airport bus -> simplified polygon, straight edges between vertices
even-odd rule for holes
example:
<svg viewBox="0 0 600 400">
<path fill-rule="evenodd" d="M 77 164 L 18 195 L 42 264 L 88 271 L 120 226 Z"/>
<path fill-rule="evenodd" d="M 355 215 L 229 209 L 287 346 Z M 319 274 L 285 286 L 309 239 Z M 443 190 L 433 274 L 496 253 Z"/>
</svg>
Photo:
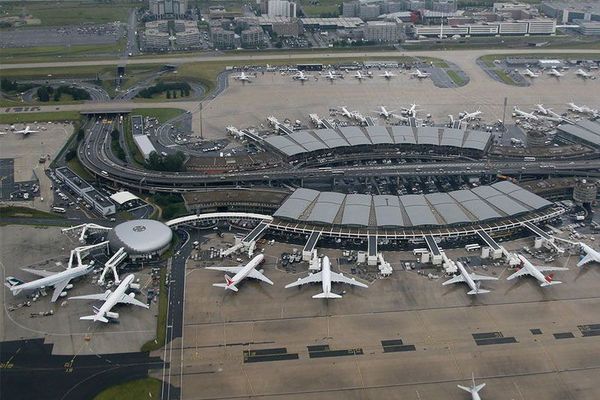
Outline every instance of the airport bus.
<svg viewBox="0 0 600 400">
<path fill-rule="evenodd" d="M 53 207 L 52 206 L 51 211 L 58 213 L 66 213 L 66 212 L 65 208 L 59 207 Z"/>
<path fill-rule="evenodd" d="M 478 244 L 469 244 L 465 246 L 465 250 L 468 251 L 472 251 L 480 249 L 482 247 Z"/>
<path fill-rule="evenodd" d="M 526 162 L 531 162 L 536 161 L 536 157 L 532 157 L 528 156 L 529 157 L 525 157 L 522 159 Z"/>
</svg>

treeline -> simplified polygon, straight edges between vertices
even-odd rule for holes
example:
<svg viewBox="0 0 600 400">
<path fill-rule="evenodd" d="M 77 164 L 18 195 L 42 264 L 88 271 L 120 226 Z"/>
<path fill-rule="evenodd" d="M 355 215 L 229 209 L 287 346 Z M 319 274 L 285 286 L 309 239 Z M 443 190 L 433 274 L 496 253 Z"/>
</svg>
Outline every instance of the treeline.
<svg viewBox="0 0 600 400">
<path fill-rule="evenodd" d="M 179 97 L 186 97 L 190 95 L 191 89 L 190 85 L 186 82 L 164 82 L 160 81 L 160 82 L 153 86 L 143 89 L 138 93 L 137 97 L 146 98 L 151 98 L 156 95 L 162 93 L 167 92 L 167 98 L 177 98 L 177 94 L 179 93 Z"/>
<path fill-rule="evenodd" d="M 119 159 L 123 161 L 127 161 L 126 158 L 126 154 L 120 143 L 119 139 L 120 137 L 120 132 L 117 128 L 112 130 L 110 135 L 111 137 L 111 149 L 114 155 L 116 155 Z"/>
<path fill-rule="evenodd" d="M 90 100 L 91 98 L 90 94 L 86 90 L 70 86 L 66 86 L 62 85 L 55 89 L 51 86 L 43 86 L 37 89 L 37 96 L 40 102 L 47 102 L 51 99 L 58 102 L 63 94 L 67 94 L 72 96 L 73 100 Z"/>
<path fill-rule="evenodd" d="M 151 152 L 146 163 L 146 168 L 157 171 L 181 172 L 185 170 L 184 161 L 185 163 L 185 156 L 183 152 L 179 151 L 174 154 L 163 156 L 155 152 Z"/>
<path fill-rule="evenodd" d="M 36 86 L 36 85 L 31 83 L 21 84 L 16 81 L 12 81 L 6 78 L 2 78 L 0 81 L 0 89 L 5 92 L 23 92 L 28 90 Z"/>
</svg>

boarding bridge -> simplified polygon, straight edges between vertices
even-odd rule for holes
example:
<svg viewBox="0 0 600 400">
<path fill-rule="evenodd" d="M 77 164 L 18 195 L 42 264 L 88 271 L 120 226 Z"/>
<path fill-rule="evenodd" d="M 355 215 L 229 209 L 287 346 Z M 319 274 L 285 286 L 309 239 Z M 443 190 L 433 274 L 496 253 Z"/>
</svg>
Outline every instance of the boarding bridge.
<svg viewBox="0 0 600 400">
<path fill-rule="evenodd" d="M 321 260 L 318 256 L 317 251 L 318 250 L 314 249 L 311 255 L 311 257 L 309 261 L 309 271 L 312 272 L 316 272 L 320 271 L 322 267 L 321 264 Z"/>
<path fill-rule="evenodd" d="M 335 128 L 334 124 L 329 121 L 325 119 L 323 121 L 322 119 L 323 125 L 326 129 L 335 129 Z"/>
<path fill-rule="evenodd" d="M 441 251 L 441 256 L 443 261 L 442 265 L 444 269 L 447 274 L 453 274 L 457 272 L 458 272 L 458 268 L 455 262 L 447 257 L 445 253 L 446 252 Z"/>
<path fill-rule="evenodd" d="M 117 271 L 117 266 L 126 259 L 128 255 L 122 246 L 105 264 L 104 269 L 98 281 L 99 284 L 104 284 L 104 279 L 107 272 L 111 270 L 113 274 L 115 279 L 115 283 L 119 284 L 120 280 Z"/>
<path fill-rule="evenodd" d="M 382 253 L 377 253 L 378 266 L 381 276 L 389 276 L 392 274 L 393 270 L 390 263 L 386 261 L 385 260 Z"/>
<path fill-rule="evenodd" d="M 91 251 L 105 247 L 107 254 L 109 250 L 109 241 L 104 241 L 93 245 L 83 246 L 78 247 L 70 251 L 70 256 L 67 268 L 68 269 L 72 268 L 74 260 L 76 258 L 78 267 L 84 265 L 82 261 L 86 256 L 90 254 Z"/>
<path fill-rule="evenodd" d="M 488 233 L 482 230 L 477 231 L 479 237 L 488 245 L 491 250 L 491 258 L 495 260 L 501 258 L 504 253 L 503 247 L 498 244 Z"/>
<path fill-rule="evenodd" d="M 112 228 L 99 225 L 92 223 L 88 223 L 66 228 L 62 229 L 61 232 L 65 234 L 70 234 L 68 233 L 76 232 L 80 230 L 78 239 L 80 243 L 84 243 L 88 233 L 95 234 L 93 233 L 107 232 L 111 230 Z"/>
<path fill-rule="evenodd" d="M 377 265 L 378 259 L 378 248 L 377 237 L 375 236 L 369 235 L 368 238 L 368 246 L 367 261 L 367 265 L 372 266 L 373 266 Z"/>
<path fill-rule="evenodd" d="M 550 235 L 537 226 L 532 223 L 528 221 L 521 224 L 527 228 L 541 239 L 537 240 L 536 239 L 535 248 L 541 247 L 542 245 L 548 249 L 553 250 L 560 254 L 564 254 L 564 249 L 556 245 L 554 236 Z"/>
<path fill-rule="evenodd" d="M 431 261 L 433 265 L 441 265 L 444 260 L 443 259 L 442 254 L 435 240 L 432 235 L 425 235 L 424 238 L 428 248 L 431 255 Z"/>
<path fill-rule="evenodd" d="M 222 257 L 226 257 L 239 251 L 247 251 L 248 257 L 252 257 L 254 253 L 256 247 L 256 243 L 268 228 L 270 223 L 266 221 L 261 221 L 258 225 L 243 238 L 241 239 L 236 237 L 234 246 L 224 250 L 221 250 L 220 255 Z"/>
<path fill-rule="evenodd" d="M 366 122 L 366 125 L 369 126 L 374 126 L 376 125 L 374 119 L 371 117 L 369 116 L 365 118 Z"/>
<path fill-rule="evenodd" d="M 302 260 L 305 261 L 309 261 L 311 260 L 313 256 L 313 252 L 315 251 L 316 245 L 321 235 L 321 231 L 313 231 L 310 235 L 303 249 L 302 254 Z"/>
</svg>

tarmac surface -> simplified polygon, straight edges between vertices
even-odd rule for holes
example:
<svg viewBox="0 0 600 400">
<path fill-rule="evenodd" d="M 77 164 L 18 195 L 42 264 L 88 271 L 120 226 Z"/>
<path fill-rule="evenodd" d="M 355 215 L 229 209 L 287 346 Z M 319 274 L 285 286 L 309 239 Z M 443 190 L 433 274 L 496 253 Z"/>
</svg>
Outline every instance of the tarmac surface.
<svg viewBox="0 0 600 400">
<path fill-rule="evenodd" d="M 576 257 L 559 258 L 555 265 L 570 265 L 571 270 L 558 273 L 564 284 L 543 289 L 533 280 L 505 281 L 510 271 L 505 266 L 491 267 L 482 273 L 501 278 L 484 286 L 493 292 L 475 298 L 467 295 L 465 286 L 442 287 L 443 278 L 433 279 L 400 268 L 400 261 L 415 261 L 412 253 L 385 253 L 395 270 L 391 278 L 369 282 L 369 289 L 333 285 L 334 292 L 346 291 L 343 299 L 327 301 L 310 298 L 321 290 L 315 286 L 287 289 L 282 287 L 307 273 L 300 265 L 296 274 L 276 268 L 275 261 L 282 251 L 290 251 L 290 245 L 265 246 L 264 274 L 275 282 L 275 286 L 249 281 L 242 284 L 238 293 L 225 292 L 210 283 L 222 281 L 222 274 L 201 268 L 223 262 L 218 259 L 208 262 L 187 261 L 184 325 L 182 341 L 174 343 L 172 359 L 182 358 L 181 363 L 171 362 L 170 376 L 180 378 L 182 399 L 266 398 L 301 399 L 463 399 L 465 394 L 455 387 L 467 383 L 474 372 L 477 382 L 488 384 L 481 394 L 486 399 L 598 399 L 600 392 L 595 381 L 600 369 L 599 317 L 596 311 L 600 303 L 597 288 L 600 283 L 600 270 L 596 264 L 583 269 L 573 268 Z M 505 244 L 511 250 L 533 245 L 530 238 Z M 201 247 L 223 247 L 222 240 L 210 235 L 211 239 Z M 334 250 L 318 250 L 334 260 L 341 252 Z M 465 250 L 450 250 L 450 257 L 466 256 Z M 235 265 L 233 260 L 224 263 Z"/>
</svg>

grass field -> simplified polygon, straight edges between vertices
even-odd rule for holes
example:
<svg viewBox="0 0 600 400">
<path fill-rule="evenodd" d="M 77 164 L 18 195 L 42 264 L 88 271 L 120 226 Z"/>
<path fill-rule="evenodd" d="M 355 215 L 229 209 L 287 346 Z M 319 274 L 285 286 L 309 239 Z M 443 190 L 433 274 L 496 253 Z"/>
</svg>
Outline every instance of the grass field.
<svg viewBox="0 0 600 400">
<path fill-rule="evenodd" d="M 47 218 L 54 219 L 63 218 L 62 216 L 26 207 L 16 206 L 4 206 L 0 208 L 0 218 L 8 218 L 12 217 L 17 218 Z"/>
<path fill-rule="evenodd" d="M 75 158 L 67 162 L 68 167 L 82 178 L 88 181 L 94 181 L 95 179 L 93 175 L 89 173 L 87 169 L 84 168 L 77 157 L 75 157 Z"/>
<path fill-rule="evenodd" d="M 445 71 L 448 75 L 457 86 L 462 86 L 465 82 L 465 81 L 456 71 L 452 70 Z"/>
<path fill-rule="evenodd" d="M 168 291 L 165 284 L 166 276 L 166 267 L 161 269 L 160 278 L 160 288 L 157 323 L 156 334 L 156 338 L 144 344 L 141 348 L 142 352 L 158 350 L 165 345 L 165 340 L 168 304 Z"/>
<path fill-rule="evenodd" d="M 493 70 L 493 72 L 505 83 L 511 85 L 516 85 L 516 84 L 512 78 L 503 70 L 499 69 Z"/>
<path fill-rule="evenodd" d="M 124 124 L 124 134 L 125 144 L 135 163 L 136 163 L 140 166 L 144 166 L 145 162 L 144 157 L 135 143 L 133 137 L 131 126 L 131 119 L 126 117 Z"/>
<path fill-rule="evenodd" d="M 19 48 L 4 48 L 0 53 L 0 62 L 9 63 L 60 61 L 75 58 L 79 59 L 84 58 L 88 59 L 95 56 L 100 57 L 104 57 L 108 55 L 115 56 L 122 52 L 126 43 L 123 39 L 111 44 L 84 45 L 62 46 L 52 46 Z"/>
<path fill-rule="evenodd" d="M 154 378 L 146 378 L 128 382 L 108 388 L 103 391 L 99 394 L 92 400 L 136 400 L 159 399 L 161 386 L 161 381 Z"/>
<path fill-rule="evenodd" d="M 77 111 L 62 111 L 60 112 L 47 112 L 31 113 L 9 114 L 0 114 L 0 123 L 5 124 L 22 123 L 38 121 L 38 122 L 57 121 L 72 121 L 80 119 L 80 113 Z"/>
<path fill-rule="evenodd" d="M 64 1 L 60 3 L 52 2 L 35 2 L 2 2 L 2 10 L 6 12 L 4 16 L 18 16 L 24 11 L 33 18 L 41 20 L 41 24 L 35 26 L 59 26 L 72 25 L 84 23 L 95 23 L 99 24 L 117 21 L 127 22 L 128 9 L 139 6 L 139 3 L 124 1 L 120 1 L 108 3 L 104 3 L 92 1 Z"/>
</svg>

